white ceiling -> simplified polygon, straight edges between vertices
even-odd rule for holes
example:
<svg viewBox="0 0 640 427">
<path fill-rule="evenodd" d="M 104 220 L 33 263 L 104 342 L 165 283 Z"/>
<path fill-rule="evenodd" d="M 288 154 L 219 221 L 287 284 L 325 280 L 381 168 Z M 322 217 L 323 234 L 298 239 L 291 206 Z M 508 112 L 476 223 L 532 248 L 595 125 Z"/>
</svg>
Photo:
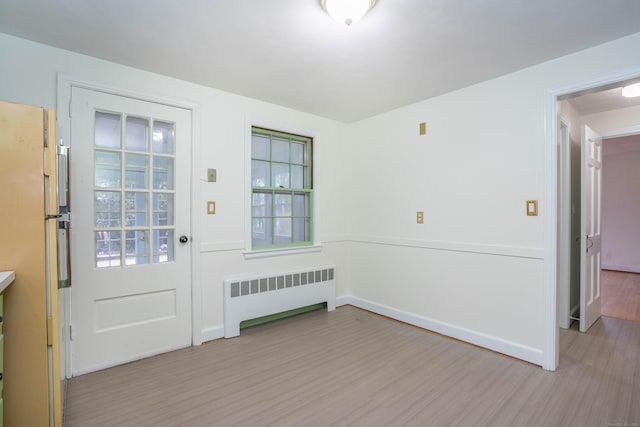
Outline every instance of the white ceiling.
<svg viewBox="0 0 640 427">
<path fill-rule="evenodd" d="M 595 92 L 582 95 L 567 99 L 580 115 L 586 115 L 625 108 L 640 106 L 640 97 L 626 98 L 622 96 L 622 88 L 622 84 L 614 88 L 609 88 Z"/>
<path fill-rule="evenodd" d="M 3 0 L 0 4 L 0 31 L 28 39 L 262 100 L 346 122 L 351 122 L 444 93 L 639 31 L 640 0 L 378 0 L 373 10 L 361 21 L 348 28 L 331 21 L 321 8 L 318 0 Z"/>
</svg>

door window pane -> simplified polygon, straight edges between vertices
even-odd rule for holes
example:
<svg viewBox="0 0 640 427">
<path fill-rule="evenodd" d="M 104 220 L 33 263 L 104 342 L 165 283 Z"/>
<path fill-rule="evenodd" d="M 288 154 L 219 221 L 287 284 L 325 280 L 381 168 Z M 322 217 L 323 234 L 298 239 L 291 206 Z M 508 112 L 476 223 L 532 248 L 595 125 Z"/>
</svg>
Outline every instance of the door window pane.
<svg viewBox="0 0 640 427">
<path fill-rule="evenodd" d="M 174 154 L 175 148 L 175 125 L 172 123 L 154 121 L 154 124 L 152 138 L 152 150 L 154 153 L 169 154 Z"/>
<path fill-rule="evenodd" d="M 174 225 L 174 195 L 167 193 L 153 193 L 153 226 L 170 226 Z"/>
<path fill-rule="evenodd" d="M 142 154 L 133 154 L 127 153 L 125 156 L 125 188 L 132 189 L 143 189 L 148 188 L 148 168 L 149 156 Z"/>
<path fill-rule="evenodd" d="M 144 192 L 125 192 L 125 227 L 139 227 L 146 226 L 148 221 L 148 195 Z"/>
<path fill-rule="evenodd" d="M 95 150 L 95 171 L 94 184 L 96 187 L 111 188 L 118 188 L 121 184 L 121 169 L 120 152 L 114 152 Z"/>
<path fill-rule="evenodd" d="M 94 198 L 95 220 L 95 228 L 109 228 L 120 227 L 121 219 L 121 193 L 118 191 L 94 191 Z"/>
<path fill-rule="evenodd" d="M 163 189 L 174 190 L 174 159 L 169 157 L 154 156 L 153 161 L 153 189 Z"/>
<path fill-rule="evenodd" d="M 125 136 L 125 147 L 127 150 L 140 151 L 148 151 L 148 130 L 149 124 L 148 119 L 133 117 L 126 117 Z"/>
<path fill-rule="evenodd" d="M 125 261 L 126 265 L 132 265 L 145 264 L 149 262 L 148 255 L 148 232 L 143 230 L 132 230 L 125 232 L 126 240 L 126 246 Z"/>
<path fill-rule="evenodd" d="M 108 267 L 120 266 L 120 249 L 121 231 L 98 231 L 94 233 L 95 235 L 96 255 L 95 262 L 95 266 L 99 268 Z"/>
<path fill-rule="evenodd" d="M 174 230 L 153 230 L 153 262 L 156 263 L 171 262 L 175 260 L 175 245 Z"/>
<path fill-rule="evenodd" d="M 120 115 L 100 112 L 96 112 L 95 119 L 95 129 L 94 138 L 95 146 L 99 147 L 119 149 L 121 146 L 121 134 Z"/>
</svg>

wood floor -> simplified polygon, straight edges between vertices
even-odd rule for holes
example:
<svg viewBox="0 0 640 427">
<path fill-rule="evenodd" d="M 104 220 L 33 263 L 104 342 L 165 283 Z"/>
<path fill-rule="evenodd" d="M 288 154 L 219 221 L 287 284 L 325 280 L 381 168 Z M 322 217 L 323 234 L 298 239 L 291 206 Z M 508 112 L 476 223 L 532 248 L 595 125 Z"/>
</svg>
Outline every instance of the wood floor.
<svg viewBox="0 0 640 427">
<path fill-rule="evenodd" d="M 602 302 L 601 311 L 603 315 L 636 322 L 640 322 L 640 274 L 615 271 L 603 270 L 601 275 L 602 285 Z"/>
<path fill-rule="evenodd" d="M 245 330 L 238 338 L 223 340 L 166 354 L 72 379 L 68 383 L 65 416 L 65 427 L 86 426 L 328 426 L 628 426 L 640 424 L 640 324 L 611 318 L 601 318 L 585 335 L 573 330 L 560 330 L 561 357 L 559 371 L 552 373 L 532 365 L 459 342 L 346 305 L 331 313 L 313 312 Z"/>
</svg>

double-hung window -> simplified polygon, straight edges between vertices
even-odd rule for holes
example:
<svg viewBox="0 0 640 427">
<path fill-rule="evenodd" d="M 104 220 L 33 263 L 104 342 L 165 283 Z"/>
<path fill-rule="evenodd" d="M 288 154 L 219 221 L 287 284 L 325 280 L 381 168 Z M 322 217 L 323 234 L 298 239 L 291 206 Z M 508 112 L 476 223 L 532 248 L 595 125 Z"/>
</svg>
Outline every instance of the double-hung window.
<svg viewBox="0 0 640 427">
<path fill-rule="evenodd" d="M 312 147 L 312 138 L 255 127 L 252 127 L 251 154 L 252 215 L 251 219 L 252 241 L 252 250 L 278 249 L 312 245 L 313 216 Z"/>
</svg>

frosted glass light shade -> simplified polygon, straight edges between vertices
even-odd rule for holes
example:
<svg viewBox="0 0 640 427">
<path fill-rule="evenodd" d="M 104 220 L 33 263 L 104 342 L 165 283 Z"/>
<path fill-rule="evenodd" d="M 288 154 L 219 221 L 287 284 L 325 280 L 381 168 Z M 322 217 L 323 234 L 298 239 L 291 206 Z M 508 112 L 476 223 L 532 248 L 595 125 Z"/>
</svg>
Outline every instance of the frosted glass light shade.
<svg viewBox="0 0 640 427">
<path fill-rule="evenodd" d="M 640 83 L 637 83 L 627 86 L 622 89 L 622 95 L 627 98 L 636 97 L 640 96 Z"/>
<path fill-rule="evenodd" d="M 349 26 L 353 23 L 359 21 L 374 5 L 376 0 L 321 0 L 322 7 L 327 11 L 331 18 L 338 22 Z"/>
</svg>

